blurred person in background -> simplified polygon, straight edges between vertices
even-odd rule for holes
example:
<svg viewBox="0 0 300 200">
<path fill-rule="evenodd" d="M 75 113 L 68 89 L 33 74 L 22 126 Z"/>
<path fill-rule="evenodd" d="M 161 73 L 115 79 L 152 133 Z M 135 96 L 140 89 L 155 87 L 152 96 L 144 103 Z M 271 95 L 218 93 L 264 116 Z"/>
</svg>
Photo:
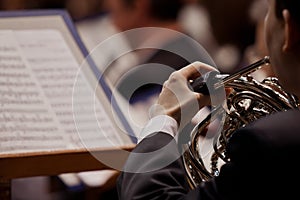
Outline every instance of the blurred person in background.
<svg viewBox="0 0 300 200">
<path fill-rule="evenodd" d="M 72 18 L 75 22 L 88 19 L 93 18 L 103 13 L 103 0 L 64 0 L 65 3 L 64 4 L 65 9 L 67 9 L 70 14 Z"/>
<path fill-rule="evenodd" d="M 185 31 L 201 44 L 206 50 L 209 54 L 213 56 L 214 52 L 216 52 L 219 46 L 218 47 L 217 41 L 213 33 L 213 28 L 211 23 L 210 22 L 210 13 L 206 6 L 201 2 L 204 0 L 183 0 L 187 3 L 186 4 L 180 13 L 179 18 L 179 22 Z"/>
<path fill-rule="evenodd" d="M 103 16 L 87 21 L 77 22 L 77 27 L 99 69 L 103 72 L 105 78 L 112 88 L 119 92 L 124 100 L 130 103 L 130 115 L 134 126 L 142 127 L 148 119 L 147 109 L 155 102 L 160 91 L 163 83 L 173 71 L 177 70 L 195 61 L 200 60 L 209 64 L 214 64 L 208 57 L 201 46 L 189 33 L 184 27 L 179 19 L 182 9 L 192 2 L 181 0 L 106 0 L 103 5 L 105 13 Z"/>
<path fill-rule="evenodd" d="M 202 49 L 198 49 L 187 37 L 187 32 L 182 26 L 178 19 L 180 13 L 186 4 L 183 0 L 108 0 L 107 4 L 113 23 L 120 32 L 130 30 L 141 28 L 149 28 L 153 27 L 153 29 L 146 29 L 134 35 L 134 38 L 129 38 L 129 45 L 134 45 L 133 52 L 137 58 L 136 62 L 125 66 L 113 66 L 108 68 L 105 72 L 109 76 L 113 73 L 115 77 L 112 81 L 114 85 L 117 84 L 117 87 L 123 96 L 131 102 L 136 102 L 140 97 L 143 101 L 146 94 L 159 94 L 162 83 L 165 81 L 173 70 L 177 70 L 190 63 L 199 60 L 212 63 L 206 59 L 203 55 Z M 150 66 L 154 64 L 158 64 L 166 66 L 171 69 L 167 72 L 163 70 L 155 70 Z M 153 80 L 158 84 L 149 84 L 141 85 L 137 90 L 136 83 L 147 83 Z M 139 47 L 147 46 L 148 42 L 158 48 L 147 48 L 136 50 Z M 115 82 L 121 78 L 121 80 L 118 84 Z M 185 36 L 178 34 L 183 32 Z M 130 70 L 133 73 L 127 73 L 123 75 Z M 145 66 L 140 68 L 141 64 Z M 175 52 L 170 52 L 171 50 Z"/>
<path fill-rule="evenodd" d="M 211 29 L 211 33 L 214 39 L 214 47 L 209 51 L 219 69 L 223 73 L 231 73 L 235 71 L 240 67 L 243 57 L 245 49 L 254 42 L 255 34 L 255 24 L 249 19 L 248 12 L 253 0 L 245 0 L 241 1 L 231 0 L 223 0 L 221 4 L 219 0 L 199 0 L 200 5 L 205 8 L 208 14 L 208 18 Z"/>
<path fill-rule="evenodd" d="M 246 66 L 264 57 L 265 56 L 269 55 L 266 45 L 264 37 L 264 19 L 268 9 L 267 1 L 263 0 L 254 0 L 251 5 L 248 12 L 250 20 L 255 24 L 255 39 L 254 43 L 249 45 L 245 50 L 243 59 L 242 63 L 245 67 Z M 258 71 L 252 74 L 255 79 L 261 81 L 265 78 L 268 77 L 275 76 L 274 72 L 272 70 L 271 65 L 269 65 Z"/>
<path fill-rule="evenodd" d="M 198 42 L 204 46 L 215 62 L 222 73 L 232 73 L 244 65 L 244 53 L 248 46 L 253 44 L 255 37 L 256 22 L 249 18 L 249 10 L 252 6 L 252 0 L 240 1 L 226 0 L 221 3 L 217 0 L 184 0 L 189 3 L 185 7 L 181 13 L 179 19 L 185 30 L 187 30 Z"/>
</svg>

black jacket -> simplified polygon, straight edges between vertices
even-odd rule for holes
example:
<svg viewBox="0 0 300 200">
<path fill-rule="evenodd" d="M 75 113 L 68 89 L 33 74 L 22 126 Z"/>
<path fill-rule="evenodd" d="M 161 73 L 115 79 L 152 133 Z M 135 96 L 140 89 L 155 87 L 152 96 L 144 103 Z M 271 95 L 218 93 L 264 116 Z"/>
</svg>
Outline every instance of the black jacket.
<svg viewBox="0 0 300 200">
<path fill-rule="evenodd" d="M 123 172 L 118 179 L 118 191 L 120 200 L 131 199 L 143 199 L 147 200 L 154 199 L 187 199 L 191 200 L 196 199 L 202 200 L 225 199 L 234 199 L 239 200 L 250 199 L 254 200 L 259 199 L 299 199 L 300 183 L 300 167 L 298 163 L 300 156 L 300 111 L 288 111 L 286 112 L 278 113 L 259 120 L 245 128 L 239 129 L 233 134 L 227 147 L 227 152 L 231 159 L 229 162 L 222 166 L 220 175 L 208 182 L 203 183 L 196 189 L 191 191 L 188 186 L 181 158 L 178 151 L 177 144 L 171 136 L 163 133 L 158 133 L 145 139 L 134 149 L 133 153 L 142 153 L 153 152 L 166 146 L 168 147 L 156 154 L 150 158 L 130 156 L 126 164 L 124 169 L 134 169 L 129 172 Z M 133 170 L 142 172 L 150 166 L 160 165 L 165 162 L 165 167 L 153 171 L 142 173 L 131 173 Z"/>
</svg>

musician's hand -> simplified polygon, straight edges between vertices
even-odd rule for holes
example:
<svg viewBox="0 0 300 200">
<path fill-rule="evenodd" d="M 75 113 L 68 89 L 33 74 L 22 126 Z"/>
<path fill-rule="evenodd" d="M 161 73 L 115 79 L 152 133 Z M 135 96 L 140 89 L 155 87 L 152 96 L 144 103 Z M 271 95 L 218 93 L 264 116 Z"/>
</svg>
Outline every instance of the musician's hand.
<svg viewBox="0 0 300 200">
<path fill-rule="evenodd" d="M 209 96 L 198 93 L 192 91 L 189 85 L 189 80 L 193 80 L 206 73 L 213 70 L 217 70 L 215 68 L 206 64 L 200 62 L 196 62 L 171 74 L 168 80 L 164 83 L 163 88 L 159 96 L 157 104 L 152 110 L 152 115 L 154 116 L 166 114 L 175 119 L 180 127 L 184 127 L 195 115 L 199 110 L 205 106 L 209 105 L 211 100 Z"/>
</svg>

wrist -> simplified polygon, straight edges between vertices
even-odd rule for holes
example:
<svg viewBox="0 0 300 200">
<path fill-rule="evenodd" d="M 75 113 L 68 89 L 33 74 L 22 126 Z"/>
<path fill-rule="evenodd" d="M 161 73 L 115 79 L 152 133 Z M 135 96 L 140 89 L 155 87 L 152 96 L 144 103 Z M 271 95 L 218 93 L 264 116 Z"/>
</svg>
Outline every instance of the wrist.
<svg viewBox="0 0 300 200">
<path fill-rule="evenodd" d="M 179 126 L 180 122 L 180 112 L 177 110 L 180 110 L 180 108 L 173 107 L 168 109 L 166 109 L 162 106 L 159 104 L 156 104 L 152 105 L 149 112 L 150 116 L 150 118 L 153 118 L 162 115 L 168 116 L 169 117 L 176 121 L 178 126 Z"/>
<path fill-rule="evenodd" d="M 177 133 L 178 131 L 178 127 L 177 122 L 173 119 L 175 118 L 170 117 L 167 115 L 159 115 L 150 119 L 147 124 L 143 129 L 140 134 L 138 138 L 138 143 L 145 138 L 154 133 L 159 133 L 157 132 L 168 134 L 175 138 L 176 138 Z"/>
</svg>

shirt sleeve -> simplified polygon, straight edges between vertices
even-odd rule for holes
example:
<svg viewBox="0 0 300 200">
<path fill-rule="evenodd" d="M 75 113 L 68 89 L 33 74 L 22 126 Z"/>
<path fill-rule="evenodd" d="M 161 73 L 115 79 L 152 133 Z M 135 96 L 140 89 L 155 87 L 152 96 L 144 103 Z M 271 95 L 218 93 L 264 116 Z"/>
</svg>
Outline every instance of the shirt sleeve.
<svg viewBox="0 0 300 200">
<path fill-rule="evenodd" d="M 178 129 L 178 125 L 175 119 L 167 115 L 159 115 L 149 120 L 149 121 L 145 127 L 143 129 L 140 134 L 138 138 L 138 143 L 141 141 L 146 137 L 154 133 L 159 132 L 160 132 L 171 135 L 173 137 L 175 137 L 177 135 Z"/>
</svg>

